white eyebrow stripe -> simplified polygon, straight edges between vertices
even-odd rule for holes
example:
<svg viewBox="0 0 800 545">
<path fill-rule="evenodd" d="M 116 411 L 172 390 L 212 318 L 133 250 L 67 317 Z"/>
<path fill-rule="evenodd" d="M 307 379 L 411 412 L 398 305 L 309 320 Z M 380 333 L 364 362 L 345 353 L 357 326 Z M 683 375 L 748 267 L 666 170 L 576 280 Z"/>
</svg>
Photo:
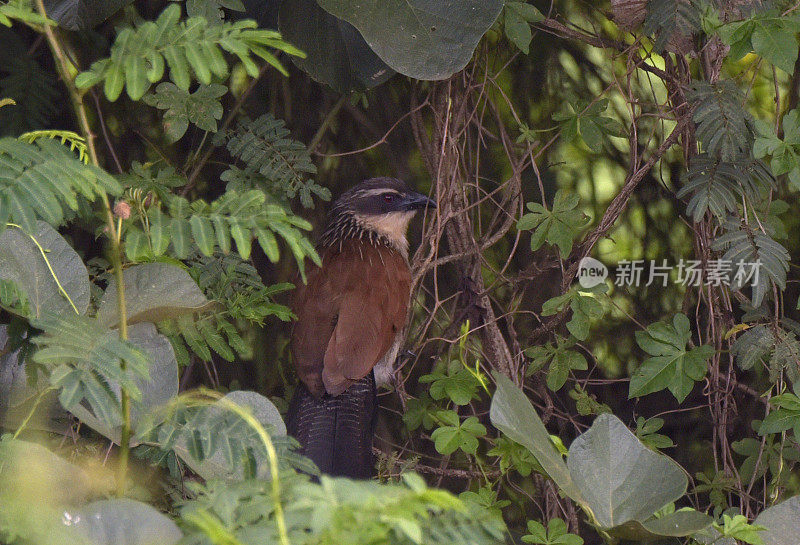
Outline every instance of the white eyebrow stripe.
<svg viewBox="0 0 800 545">
<path fill-rule="evenodd" d="M 393 189 L 387 188 L 379 188 L 373 189 L 364 190 L 359 194 L 364 197 L 381 195 L 388 194 L 392 194 L 400 196 L 399 192 Z"/>
</svg>

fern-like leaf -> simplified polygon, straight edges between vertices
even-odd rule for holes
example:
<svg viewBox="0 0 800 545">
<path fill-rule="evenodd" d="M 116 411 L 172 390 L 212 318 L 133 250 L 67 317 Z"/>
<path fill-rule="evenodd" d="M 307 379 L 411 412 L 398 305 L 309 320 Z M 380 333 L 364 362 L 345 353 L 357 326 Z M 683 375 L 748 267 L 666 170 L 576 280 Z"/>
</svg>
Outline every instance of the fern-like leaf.
<svg viewBox="0 0 800 545">
<path fill-rule="evenodd" d="M 33 144 L 10 138 L 1 138 L 0 143 L 0 232 L 4 229 L 9 221 L 18 224 L 28 233 L 36 232 L 36 220 L 41 219 L 53 225 L 58 225 L 64 217 L 64 207 L 74 210 L 78 209 L 78 195 L 82 195 L 91 201 L 104 192 L 119 194 L 122 189 L 113 177 L 96 167 L 83 164 L 64 146 L 50 139 L 39 139 Z"/>
<path fill-rule="evenodd" d="M 239 254 L 245 259 L 249 258 L 253 239 L 257 240 L 266 254 L 273 262 L 278 260 L 279 256 L 276 234 L 287 243 L 302 272 L 304 258 L 309 257 L 319 264 L 319 257 L 311 244 L 301 231 L 312 228 L 308 222 L 288 212 L 282 206 L 267 203 L 267 196 L 260 190 L 242 192 L 228 191 L 211 204 L 199 199 L 192 203 L 181 197 L 173 196 L 167 202 L 167 213 L 162 213 L 158 207 L 147 212 L 148 231 L 144 232 L 137 227 L 130 227 L 126 233 L 126 251 L 130 258 L 135 260 L 150 253 L 161 255 L 171 243 L 175 255 L 182 259 L 188 257 L 193 247 L 197 248 L 205 255 L 211 256 L 217 247 L 225 254 L 231 250 L 233 241 Z"/>
<path fill-rule="evenodd" d="M 182 23 L 180 6 L 173 4 L 165 9 L 156 21 L 144 21 L 133 27 L 122 28 L 112 46 L 110 57 L 94 62 L 88 71 L 79 74 L 75 81 L 78 87 L 87 88 L 102 82 L 106 98 L 115 102 L 124 88 L 131 99 L 138 100 L 146 93 L 152 84 L 161 80 L 168 65 L 170 78 L 180 89 L 188 90 L 193 75 L 201 84 L 210 85 L 213 76 L 223 78 L 230 72 L 223 50 L 237 56 L 250 76 L 257 77 L 259 70 L 251 55 L 256 55 L 287 76 L 285 69 L 269 49 L 283 51 L 291 55 L 304 56 L 299 50 L 282 40 L 278 32 L 259 29 L 254 21 L 248 20 L 211 25 L 205 17 L 192 17 Z"/>
<path fill-rule="evenodd" d="M 731 263 L 735 271 L 749 271 L 750 266 L 745 266 L 743 270 L 738 267 L 739 263 L 748 264 L 756 264 L 753 278 L 748 279 L 748 274 L 743 274 L 737 279 L 735 275 L 731 284 L 732 289 L 740 289 L 749 283 L 752 287 L 752 298 L 753 306 L 759 306 L 770 287 L 770 281 L 774 282 L 781 290 L 785 290 L 786 276 L 789 269 L 790 255 L 786 249 L 768 235 L 736 219 L 726 221 L 723 225 L 725 232 L 713 242 L 712 249 L 725 252 L 721 260 Z"/>
<path fill-rule="evenodd" d="M 692 216 L 695 222 L 701 221 L 707 210 L 722 220 L 729 212 L 735 212 L 743 196 L 753 200 L 760 200 L 761 193 L 768 189 L 777 187 L 776 181 L 767 167 L 762 161 L 752 160 L 746 163 L 740 162 L 735 163 L 722 161 L 705 154 L 694 157 L 691 166 L 682 179 L 684 184 L 677 194 L 678 199 L 691 195 L 687 208 L 687 213 Z"/>
<path fill-rule="evenodd" d="M 646 34 L 655 35 L 654 45 L 656 50 L 661 51 L 668 49 L 686 55 L 691 49 L 692 35 L 698 32 L 702 29 L 699 10 L 696 0 L 649 0 L 647 4 L 647 13 L 643 25 L 643 29 Z"/>
<path fill-rule="evenodd" d="M 47 315 L 32 321 L 33 326 L 44 331 L 43 335 L 35 337 L 33 341 L 39 348 L 34 355 L 34 360 L 50 369 L 50 383 L 60 390 L 59 399 L 65 409 L 72 410 L 79 404 L 86 402 L 93 412 L 103 423 L 113 426 L 121 424 L 121 406 L 118 390 L 111 387 L 112 383 L 126 389 L 134 402 L 141 398 L 141 393 L 136 384 L 136 380 L 148 378 L 150 361 L 143 352 L 129 343 L 120 339 L 117 332 L 105 328 L 94 318 L 76 315 L 59 316 Z"/>
<path fill-rule="evenodd" d="M 329 200 L 331 195 L 328 189 L 315 183 L 309 176 L 316 174 L 316 168 L 305 145 L 289 137 L 289 131 L 285 126 L 285 122 L 267 113 L 252 121 L 248 120 L 241 121 L 237 128 L 227 133 L 227 148 L 231 154 L 247 164 L 244 170 L 233 167 L 222 174 L 220 179 L 229 182 L 228 188 L 240 191 L 256 188 L 264 189 L 270 194 L 291 199 L 298 195 L 303 206 L 307 208 L 313 207 L 312 193 L 323 200 Z"/>
<path fill-rule="evenodd" d="M 696 105 L 693 117 L 696 127 L 696 136 L 710 156 L 726 161 L 733 161 L 750 156 L 753 148 L 754 134 L 752 119 L 744 106 L 744 99 L 739 88 L 731 81 L 725 80 L 715 84 L 702 82 L 694 84 L 692 89 L 687 95 L 687 99 Z"/>
</svg>

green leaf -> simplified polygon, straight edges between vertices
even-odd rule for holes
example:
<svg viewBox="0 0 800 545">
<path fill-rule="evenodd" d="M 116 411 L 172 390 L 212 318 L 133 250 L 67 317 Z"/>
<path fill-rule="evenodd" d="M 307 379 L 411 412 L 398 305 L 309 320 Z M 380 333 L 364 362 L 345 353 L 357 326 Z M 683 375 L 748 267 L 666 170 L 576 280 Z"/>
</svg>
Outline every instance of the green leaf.
<svg viewBox="0 0 800 545">
<path fill-rule="evenodd" d="M 728 79 L 712 84 L 698 81 L 687 94 L 687 100 L 696 105 L 693 115 L 693 119 L 696 125 L 696 136 L 710 157 L 724 161 L 733 161 L 749 157 L 753 146 L 754 139 L 752 118 L 744 106 L 744 97 L 736 84 Z"/>
<path fill-rule="evenodd" d="M 497 389 L 492 399 L 490 417 L 492 424 L 512 440 L 526 447 L 533 455 L 550 478 L 554 480 L 563 493 L 578 503 L 584 503 L 583 495 L 573 480 L 561 456 L 554 446 L 544 425 L 525 394 L 504 375 L 496 372 L 493 375 L 497 384 Z"/>
<path fill-rule="evenodd" d="M 741 515 L 736 515 L 732 518 L 726 514 L 722 514 L 723 524 L 714 524 L 715 528 L 724 536 L 736 539 L 752 545 L 764 545 L 764 541 L 760 534 L 766 527 L 755 524 L 748 524 L 747 518 Z"/>
<path fill-rule="evenodd" d="M 145 96 L 142 101 L 161 110 L 165 110 L 163 121 L 166 134 L 170 142 L 174 142 L 180 139 L 185 133 L 190 122 L 202 130 L 212 132 L 217 132 L 217 121 L 222 118 L 223 109 L 219 99 L 227 92 L 227 87 L 218 84 L 202 85 L 193 93 L 189 93 L 172 83 L 165 82 L 158 85 L 154 94 Z"/>
<path fill-rule="evenodd" d="M 664 536 L 677 537 L 695 536 L 699 532 L 710 529 L 714 518 L 690 508 L 685 508 L 660 517 L 651 518 L 644 522 L 636 521 L 630 521 L 609 531 L 612 536 L 639 541 L 651 541 Z M 729 545 L 724 541 L 714 542 L 718 545 Z"/>
<path fill-rule="evenodd" d="M 89 30 L 96 25 L 107 19 L 133 0 L 44 0 L 45 9 L 48 17 L 57 22 L 59 26 L 68 30 Z"/>
<path fill-rule="evenodd" d="M 289 2 L 282 2 L 279 8 L 279 28 L 285 39 L 307 53 L 306 57 L 292 57 L 292 62 L 305 71 L 314 79 L 328 85 L 340 93 L 349 93 L 369 89 L 379 85 L 396 74 L 370 47 L 355 27 L 322 9 L 315 0 L 293 0 Z"/>
<path fill-rule="evenodd" d="M 24 295 L 28 303 L 29 317 L 41 317 L 44 313 L 61 314 L 83 314 L 87 310 L 90 296 L 88 272 L 80 257 L 60 234 L 44 222 L 40 221 L 36 223 L 36 230 L 30 235 L 24 233 L 20 228 L 11 227 L 0 233 L 0 280 L 11 281 Z"/>
<path fill-rule="evenodd" d="M 766 509 L 755 519 L 754 524 L 765 528 L 759 535 L 762 539 L 765 545 L 792 545 L 796 543 L 797 535 L 797 522 L 800 518 L 800 496 L 795 496 Z"/>
<path fill-rule="evenodd" d="M 641 396 L 668 388 L 679 402 L 683 402 L 693 388 L 695 382 L 703 379 L 707 373 L 706 360 L 714 354 L 713 346 L 705 345 L 687 350 L 686 346 L 691 338 L 689 318 L 682 314 L 675 314 L 671 325 L 665 322 L 658 322 L 648 327 L 646 331 L 636 331 L 636 343 L 652 357 L 645 361 L 631 378 L 629 393 L 629 398 Z"/>
<path fill-rule="evenodd" d="M 581 492 L 599 525 L 603 528 L 609 529 L 631 521 L 645 521 L 658 510 L 684 495 L 687 487 L 687 478 L 682 468 L 669 458 L 646 449 L 618 418 L 609 414 L 602 414 L 595 420 L 590 429 L 577 438 L 570 447 L 567 463 L 571 477 Z"/>
<path fill-rule="evenodd" d="M 150 505 L 127 498 L 116 498 L 107 500 L 96 501 L 80 507 L 66 509 L 62 519 L 68 522 L 70 531 L 95 545 L 150 545 L 154 543 L 161 545 L 173 545 L 181 539 L 183 534 L 173 521 Z"/>
<path fill-rule="evenodd" d="M 282 40 L 277 31 L 257 29 L 255 21 L 245 20 L 211 25 L 205 17 L 194 17 L 182 22 L 180 6 L 171 3 L 154 21 L 138 21 L 135 27 L 126 27 L 120 30 L 111 48 L 110 57 L 95 61 L 87 72 L 77 75 L 76 85 L 86 88 L 103 82 L 105 95 L 111 101 L 117 100 L 124 86 L 132 100 L 138 100 L 161 75 L 164 64 L 169 66 L 169 77 L 179 89 L 187 91 L 190 85 L 192 72 L 201 84 L 210 85 L 212 76 L 223 77 L 229 72 L 222 50 L 241 60 L 250 76 L 257 77 L 258 69 L 251 56 L 259 56 L 285 75 L 285 69 L 270 50 L 281 51 L 291 55 L 303 55 L 297 48 Z M 147 70 L 147 62 L 152 66 Z"/>
<path fill-rule="evenodd" d="M 134 431 L 146 417 L 147 414 L 159 407 L 164 406 L 178 394 L 178 370 L 177 361 L 171 344 L 167 338 L 159 334 L 153 324 L 147 323 L 133 324 L 129 329 L 129 343 L 143 353 L 149 361 L 147 377 L 138 377 L 134 379 L 134 384 L 141 396 L 131 404 L 131 420 Z M 121 428 L 113 423 L 103 419 L 95 412 L 94 414 L 81 405 L 73 405 L 70 411 L 84 423 L 119 445 L 121 438 Z M 108 380 L 109 386 L 116 396 L 119 392 L 119 387 L 115 380 Z M 129 445 L 136 446 L 141 442 L 141 437 L 134 433 Z"/>
<path fill-rule="evenodd" d="M 548 525 L 546 531 L 542 524 L 536 521 L 528 521 L 527 525 L 529 534 L 525 535 L 521 538 L 523 542 L 544 545 L 583 545 L 584 541 L 581 537 L 567 532 L 566 524 L 562 519 L 556 518 L 548 520 Z"/>
<path fill-rule="evenodd" d="M 26 233 L 34 233 L 38 228 L 35 220 L 40 219 L 57 226 L 63 221 L 65 209 L 78 210 L 78 194 L 92 201 L 105 192 L 117 195 L 122 191 L 120 185 L 108 174 L 96 167 L 84 164 L 65 146 L 51 139 L 41 138 L 30 144 L 13 138 L 0 138 L 0 218 L 7 218 L 9 222 L 19 224 Z M 6 228 L 5 221 L 0 227 L 0 232 Z"/>
<path fill-rule="evenodd" d="M 487 430 L 473 415 L 461 422 L 456 411 L 439 411 L 435 417 L 444 424 L 433 431 L 430 438 L 434 440 L 436 449 L 440 454 L 448 455 L 460 449 L 466 453 L 475 455 L 478 447 L 478 438 L 484 436 Z"/>
<path fill-rule="evenodd" d="M 447 366 L 441 364 L 436 367 L 431 374 L 422 375 L 418 381 L 431 384 L 429 391 L 432 398 L 436 400 L 448 399 L 457 405 L 465 405 L 478 397 L 478 391 L 480 384 L 477 378 L 456 359 Z"/>
<path fill-rule="evenodd" d="M 571 370 L 588 370 L 588 364 L 584 356 L 580 353 L 570 349 L 575 343 L 564 342 L 560 339 L 556 346 L 549 342 L 544 346 L 531 347 L 525 350 L 525 355 L 533 359 L 526 374 L 531 374 L 549 363 L 549 367 L 546 380 L 548 388 L 557 392 L 565 383 Z"/>
<path fill-rule="evenodd" d="M 798 55 L 797 33 L 798 29 L 797 23 L 792 24 L 787 21 L 773 20 L 757 24 L 752 34 L 751 38 L 753 49 L 756 53 L 788 74 L 793 74 Z"/>
<path fill-rule="evenodd" d="M 466 0 L 444 3 L 437 0 L 370 0 L 366 2 L 357 0 L 318 0 L 319 5 L 328 12 L 347 21 L 357 28 L 375 53 L 394 70 L 416 79 L 435 80 L 445 79 L 463 68 L 470 59 L 479 40 L 496 20 L 503 6 L 502 0 Z"/>
<path fill-rule="evenodd" d="M 231 154 L 245 162 L 247 166 L 243 171 L 234 166 L 221 174 L 221 179 L 228 182 L 227 189 L 241 191 L 259 188 L 276 197 L 294 198 L 298 195 L 303 206 L 307 208 L 313 207 L 312 195 L 323 200 L 328 200 L 332 197 L 328 189 L 317 184 L 312 176 L 317 172 L 308 150 L 301 142 L 292 139 L 284 121 L 276 118 L 269 114 L 264 114 L 252 121 L 248 120 L 241 121 L 234 130 L 228 131 L 225 135 L 227 148 Z"/>
<path fill-rule="evenodd" d="M 587 340 L 592 321 L 600 318 L 604 314 L 602 306 L 595 296 L 607 291 L 607 284 L 600 284 L 589 289 L 578 287 L 571 288 L 567 293 L 548 300 L 542 305 L 542 316 L 554 315 L 562 311 L 569 306 L 573 313 L 571 318 L 566 327 L 577 340 Z"/>
<path fill-rule="evenodd" d="M 509 7 L 511 3 L 506 4 L 504 12 L 504 30 L 506 37 L 524 53 L 527 55 L 529 52 L 529 48 L 532 37 L 530 25 L 522 16 L 519 11 Z"/>
<path fill-rule="evenodd" d="M 724 233 L 716 238 L 712 244 L 712 250 L 725 251 L 721 260 L 734 264 L 730 284 L 732 290 L 738 290 L 748 285 L 752 287 L 752 299 L 754 307 L 758 307 L 771 289 L 771 283 L 777 285 L 781 290 L 785 289 L 787 273 L 789 269 L 790 253 L 769 235 L 759 230 L 754 230 L 752 226 L 739 219 L 730 219 L 723 223 Z"/>
<path fill-rule="evenodd" d="M 215 304 L 206 298 L 190 275 L 183 268 L 165 263 L 148 263 L 126 268 L 123 273 L 125 288 L 126 312 L 128 324 L 140 322 L 156 322 L 186 314 L 192 314 L 210 309 Z M 99 305 L 97 315 L 98 321 L 108 327 L 116 327 L 119 322 L 117 285 L 116 280 L 112 278 Z"/>
<path fill-rule="evenodd" d="M 552 210 L 548 210 L 539 203 L 528 203 L 527 207 L 530 212 L 521 216 L 516 227 L 520 230 L 534 230 L 531 236 L 531 249 L 535 251 L 546 241 L 559 247 L 561 257 L 566 259 L 572 248 L 573 240 L 587 223 L 588 218 L 581 210 L 576 210 L 579 200 L 577 194 L 570 194 L 558 189 L 554 199 Z"/>
<path fill-rule="evenodd" d="M 605 136 L 623 136 L 624 131 L 617 121 L 602 114 L 607 110 L 609 99 L 601 99 L 592 103 L 577 100 L 572 97 L 566 97 L 567 111 L 553 115 L 553 120 L 560 122 L 562 131 L 561 135 L 565 141 L 573 141 L 580 135 L 587 146 L 596 153 L 602 151 Z"/>
</svg>

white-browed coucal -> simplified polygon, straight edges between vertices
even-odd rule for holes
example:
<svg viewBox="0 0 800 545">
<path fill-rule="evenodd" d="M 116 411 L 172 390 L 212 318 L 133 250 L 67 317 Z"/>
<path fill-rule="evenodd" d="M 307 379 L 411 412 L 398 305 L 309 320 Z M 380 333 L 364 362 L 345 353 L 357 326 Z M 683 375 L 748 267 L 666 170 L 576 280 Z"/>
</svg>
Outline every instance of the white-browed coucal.
<svg viewBox="0 0 800 545">
<path fill-rule="evenodd" d="M 287 415 L 288 432 L 300 442 L 304 454 L 313 460 L 323 473 L 368 479 L 373 470 L 372 443 L 377 405 L 376 374 L 379 383 L 388 378 L 398 353 L 401 335 L 406 323 L 411 281 L 406 233 L 409 222 L 419 210 L 436 204 L 427 197 L 410 190 L 402 181 L 391 178 L 375 178 L 363 182 L 347 191 L 334 203 L 324 232 L 318 245 L 322 266 L 308 270 L 306 285 L 298 284 L 291 307 L 297 317 L 292 333 L 291 349 L 297 373 L 301 381 L 296 390 Z"/>
</svg>

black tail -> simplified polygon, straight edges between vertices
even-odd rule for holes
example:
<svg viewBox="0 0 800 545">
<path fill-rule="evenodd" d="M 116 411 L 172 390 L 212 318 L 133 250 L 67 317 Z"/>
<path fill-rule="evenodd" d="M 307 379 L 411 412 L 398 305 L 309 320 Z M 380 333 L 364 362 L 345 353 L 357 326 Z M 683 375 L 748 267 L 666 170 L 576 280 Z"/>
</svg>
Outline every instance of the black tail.
<svg viewBox="0 0 800 545">
<path fill-rule="evenodd" d="M 374 374 L 370 372 L 367 376 L 350 386 L 345 392 L 335 397 L 326 395 L 321 399 L 314 398 L 302 382 L 296 389 L 287 414 L 287 432 L 300 442 L 303 454 L 313 460 L 324 474 L 361 479 L 366 479 L 372 476 L 374 463 L 372 449 L 377 402 Z"/>
</svg>

